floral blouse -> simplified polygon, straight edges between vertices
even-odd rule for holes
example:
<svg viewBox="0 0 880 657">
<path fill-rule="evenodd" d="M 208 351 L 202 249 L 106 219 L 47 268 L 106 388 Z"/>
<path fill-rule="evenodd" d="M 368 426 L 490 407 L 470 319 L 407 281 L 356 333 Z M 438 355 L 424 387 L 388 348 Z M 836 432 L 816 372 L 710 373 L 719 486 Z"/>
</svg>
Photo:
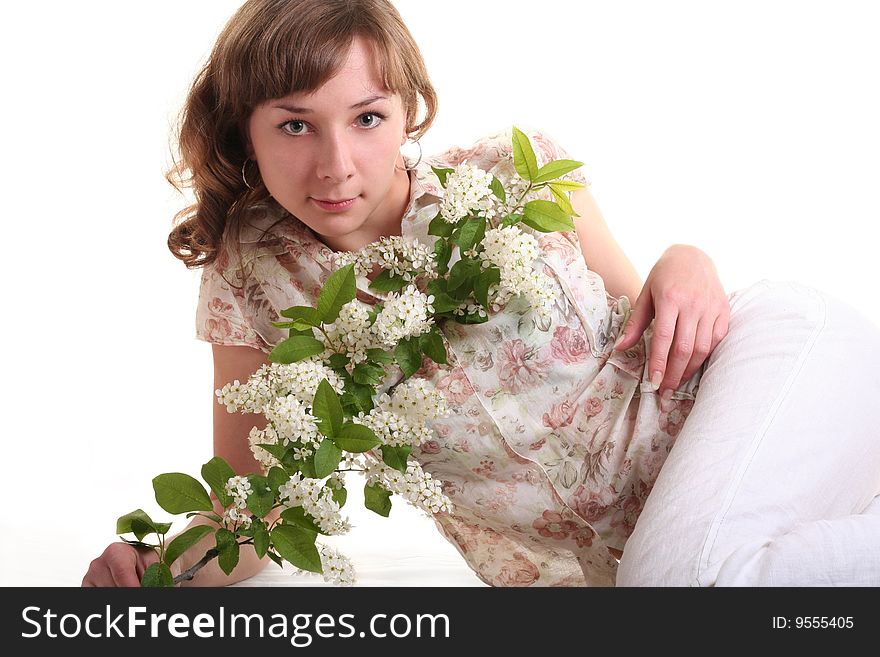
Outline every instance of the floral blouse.
<svg viewBox="0 0 880 657">
<path fill-rule="evenodd" d="M 438 529 L 455 546 L 480 579 L 492 586 L 614 586 L 618 562 L 607 548 L 623 550 L 650 491 L 694 401 L 703 367 L 679 387 L 668 402 L 662 400 L 647 380 L 646 367 L 653 328 L 652 322 L 637 344 L 621 353 L 611 349 L 631 310 L 628 297 L 610 297 L 600 276 L 587 267 L 575 232 L 534 233 L 541 252 L 536 264 L 550 277 L 557 294 L 549 326 L 542 326 L 522 299 L 515 298 L 483 324 L 465 325 L 447 321 L 443 329 L 449 364 L 440 366 L 425 358 L 416 376 L 430 380 L 446 397 L 454 413 L 433 422 L 435 438 L 412 450 L 412 456 L 440 482 L 455 509 L 432 516 Z M 335 252 L 320 242 L 309 228 L 277 206 L 254 207 L 241 237 L 244 262 L 253 268 L 246 280 L 239 280 L 231 250 L 222 249 L 219 258 L 203 270 L 196 319 L 198 339 L 222 345 L 246 345 L 268 353 L 288 332 L 271 326 L 290 305 L 314 305 L 323 284 L 334 269 Z M 464 161 L 494 173 L 512 167 L 510 131 L 483 138 L 467 149 L 455 147 L 421 162 L 412 173 L 410 202 L 402 222 L 401 233 L 431 245 L 435 238 L 426 233 L 444 192 L 430 166 L 453 167 Z M 528 130 L 540 164 L 567 156 L 564 150 L 544 133 Z M 373 303 L 384 298 L 358 276 L 358 299 Z M 589 185 L 584 175 L 575 172 L 567 177 Z"/>
</svg>

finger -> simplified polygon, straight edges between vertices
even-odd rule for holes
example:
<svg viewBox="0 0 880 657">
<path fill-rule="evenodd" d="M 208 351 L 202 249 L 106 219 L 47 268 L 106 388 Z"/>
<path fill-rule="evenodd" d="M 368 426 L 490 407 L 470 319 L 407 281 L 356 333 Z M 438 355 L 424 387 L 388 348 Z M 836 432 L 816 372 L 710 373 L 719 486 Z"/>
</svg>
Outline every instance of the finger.
<svg viewBox="0 0 880 657">
<path fill-rule="evenodd" d="M 624 350 L 636 343 L 653 318 L 654 310 L 654 305 L 650 294 L 646 289 L 639 297 L 614 347 L 614 350 Z"/>
<path fill-rule="evenodd" d="M 699 319 L 690 313 L 679 313 L 675 329 L 675 334 L 672 346 L 669 353 L 669 359 L 666 366 L 665 375 L 660 389 L 672 391 L 680 385 L 681 377 L 692 358 Z"/>
<path fill-rule="evenodd" d="M 681 382 L 688 381 L 701 366 L 711 354 L 714 349 L 715 344 L 713 338 L 713 329 L 717 320 L 708 320 L 704 317 L 700 321 L 696 331 L 696 335 L 694 345 L 694 350 L 687 366 L 681 378 Z"/>
<path fill-rule="evenodd" d="M 109 559 L 108 567 L 115 586 L 120 587 L 134 587 L 139 586 L 140 582 L 136 574 L 135 555 L 131 552 L 121 554 L 117 554 Z"/>
<path fill-rule="evenodd" d="M 725 304 L 726 306 L 718 316 L 715 321 L 713 332 L 713 352 L 716 346 L 727 336 L 729 330 L 729 305 Z"/>
<path fill-rule="evenodd" d="M 670 355 L 670 350 L 675 336 L 676 326 L 678 320 L 679 308 L 675 305 L 668 302 L 658 306 L 650 346 L 650 359 L 648 364 L 649 380 L 658 390 L 664 377 Z"/>
</svg>

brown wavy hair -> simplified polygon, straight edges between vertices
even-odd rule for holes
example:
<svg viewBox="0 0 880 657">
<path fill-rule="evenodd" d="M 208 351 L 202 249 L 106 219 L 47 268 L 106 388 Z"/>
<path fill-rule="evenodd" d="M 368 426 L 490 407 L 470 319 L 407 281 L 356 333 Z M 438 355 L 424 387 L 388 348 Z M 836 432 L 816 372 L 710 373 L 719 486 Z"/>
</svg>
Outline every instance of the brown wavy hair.
<svg viewBox="0 0 880 657">
<path fill-rule="evenodd" d="M 382 81 L 389 91 L 400 94 L 406 114 L 406 130 L 411 139 L 418 139 L 431 126 L 437 111 L 437 98 L 418 47 L 395 7 L 387 0 L 248 0 L 232 17 L 221 32 L 208 59 L 191 86 L 176 127 L 174 164 L 165 177 L 176 189 L 192 188 L 195 202 L 177 213 L 167 242 L 169 250 L 190 269 L 208 265 L 218 259 L 225 237 L 241 259 L 240 236 L 247 209 L 260 202 L 275 204 L 259 177 L 250 171 L 248 179 L 254 189 L 248 189 L 242 178 L 242 167 L 248 158 L 245 126 L 253 110 L 263 102 L 298 92 L 311 93 L 336 74 L 345 62 L 354 36 L 366 39 L 374 48 Z M 420 98 L 424 105 L 424 119 L 417 121 Z"/>
</svg>

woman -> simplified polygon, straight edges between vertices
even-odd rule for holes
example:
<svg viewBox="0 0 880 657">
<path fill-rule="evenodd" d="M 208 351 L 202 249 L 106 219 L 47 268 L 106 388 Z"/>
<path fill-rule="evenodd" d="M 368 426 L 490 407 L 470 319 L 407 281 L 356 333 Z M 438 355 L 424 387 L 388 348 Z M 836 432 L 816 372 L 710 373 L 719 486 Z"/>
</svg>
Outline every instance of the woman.
<svg viewBox="0 0 880 657">
<path fill-rule="evenodd" d="M 446 370 L 426 364 L 416 375 L 431 380 L 453 404 L 454 416 L 433 426 L 439 438 L 412 453 L 442 483 L 456 510 L 435 515 L 437 525 L 484 581 L 493 585 L 878 584 L 880 453 L 869 395 L 879 388 L 880 336 L 869 322 L 830 296 L 797 284 L 763 281 L 726 297 L 710 258 L 692 246 L 674 245 L 654 266 L 644 285 L 609 232 L 592 197 L 585 188 L 571 193 L 577 231 L 541 237 L 541 261 L 556 285 L 558 301 L 549 331 L 512 306 L 483 325 L 444 327 L 452 366 Z M 216 388 L 254 373 L 284 333 L 270 324 L 291 305 L 312 305 L 339 252 L 357 250 L 382 236 L 405 235 L 430 243 L 425 227 L 443 193 L 429 167 L 467 162 L 494 172 L 509 162 L 509 136 L 493 135 L 466 149 L 453 149 L 407 168 L 399 150 L 408 138 L 418 139 L 433 122 L 437 102 L 417 47 L 393 7 L 382 1 L 251 0 L 229 21 L 187 100 L 181 131 L 179 176 L 190 171 L 197 201 L 169 237 L 169 248 L 189 266 L 204 266 L 198 318 L 199 337 L 213 343 Z M 115 542 L 90 566 L 83 585 L 134 585 L 154 556 Z M 215 408 L 214 450 L 241 473 L 258 471 L 246 439 L 255 419 Z M 213 561 L 191 581 L 198 586 L 231 583 L 255 574 L 264 565 L 248 547 L 232 576 L 225 576 Z M 530 131 L 543 161 L 566 155 L 546 134 Z M 190 567 L 211 545 L 210 537 L 175 562 L 176 573 Z M 845 372 L 851 394 L 833 394 L 829 385 Z M 367 304 L 379 300 L 361 279 L 359 298 Z"/>
</svg>

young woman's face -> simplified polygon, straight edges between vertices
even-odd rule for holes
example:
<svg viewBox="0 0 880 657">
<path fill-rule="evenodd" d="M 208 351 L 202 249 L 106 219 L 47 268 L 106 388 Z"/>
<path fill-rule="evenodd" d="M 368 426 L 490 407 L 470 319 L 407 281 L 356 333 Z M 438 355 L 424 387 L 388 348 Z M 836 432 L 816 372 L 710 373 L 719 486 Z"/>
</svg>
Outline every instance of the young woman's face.
<svg viewBox="0 0 880 657">
<path fill-rule="evenodd" d="M 384 89 L 377 71 L 372 50 L 361 38 L 355 38 L 347 61 L 336 75 L 311 94 L 296 93 L 281 99 L 267 101 L 254 110 L 247 124 L 251 155 L 258 164 L 261 177 L 273 198 L 316 233 L 322 241 L 336 251 L 356 250 L 383 235 L 400 234 L 400 221 L 409 201 L 409 177 L 403 168 L 399 149 L 406 139 L 404 110 L 399 96 Z"/>
</svg>

